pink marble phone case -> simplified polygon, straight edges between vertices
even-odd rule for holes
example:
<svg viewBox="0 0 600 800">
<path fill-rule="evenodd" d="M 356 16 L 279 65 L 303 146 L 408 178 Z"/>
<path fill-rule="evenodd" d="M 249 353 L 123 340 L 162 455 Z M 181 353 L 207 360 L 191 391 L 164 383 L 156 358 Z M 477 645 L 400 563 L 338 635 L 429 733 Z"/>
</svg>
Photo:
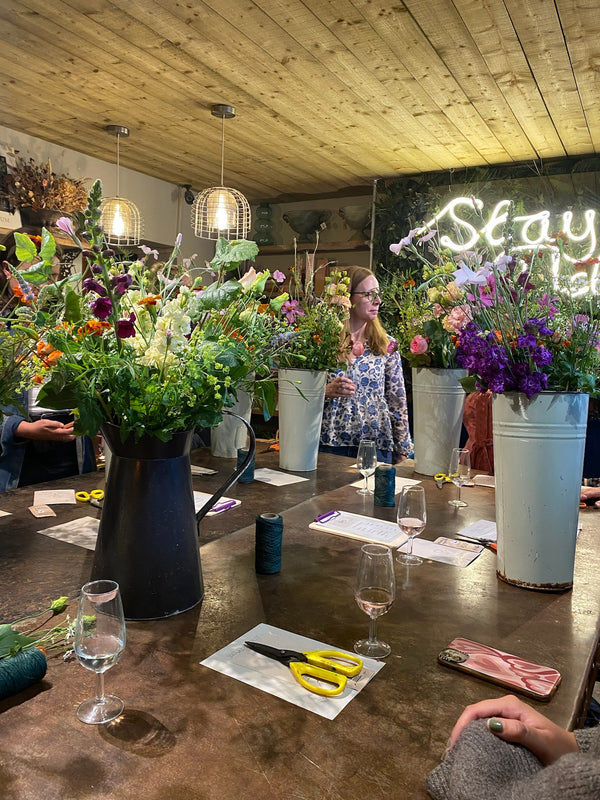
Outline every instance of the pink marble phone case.
<svg viewBox="0 0 600 800">
<path fill-rule="evenodd" d="M 537 699 L 545 701 L 549 700 L 560 683 L 561 675 L 557 670 L 541 665 L 491 647 L 461 638 L 455 638 L 438 656 L 438 662 L 493 682 Z"/>
</svg>

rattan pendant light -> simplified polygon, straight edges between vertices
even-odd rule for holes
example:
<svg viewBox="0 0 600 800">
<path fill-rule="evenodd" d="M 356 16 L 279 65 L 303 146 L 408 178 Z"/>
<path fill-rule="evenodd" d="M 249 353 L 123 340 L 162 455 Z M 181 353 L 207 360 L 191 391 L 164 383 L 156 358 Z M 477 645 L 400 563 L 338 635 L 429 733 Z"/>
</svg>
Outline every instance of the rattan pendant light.
<svg viewBox="0 0 600 800">
<path fill-rule="evenodd" d="M 235 118 L 235 109 L 231 106 L 218 104 L 211 107 L 211 115 L 222 118 L 221 177 L 221 185 L 204 190 L 197 195 L 191 210 L 191 222 L 196 236 L 203 239 L 216 240 L 223 237 L 229 240 L 242 239 L 248 234 L 251 224 L 251 217 L 249 204 L 245 196 L 235 189 L 223 186 L 224 160 L 224 139 L 225 119 Z"/>
<path fill-rule="evenodd" d="M 138 208 L 133 202 L 119 196 L 119 188 L 120 156 L 119 147 L 120 137 L 129 137 L 129 130 L 126 126 L 110 125 L 105 128 L 109 134 L 116 136 L 117 143 L 116 158 L 116 196 L 103 199 L 100 207 L 101 213 L 100 223 L 104 230 L 106 241 L 111 244 L 122 247 L 136 246 L 140 243 L 142 231 L 141 217 Z"/>
</svg>

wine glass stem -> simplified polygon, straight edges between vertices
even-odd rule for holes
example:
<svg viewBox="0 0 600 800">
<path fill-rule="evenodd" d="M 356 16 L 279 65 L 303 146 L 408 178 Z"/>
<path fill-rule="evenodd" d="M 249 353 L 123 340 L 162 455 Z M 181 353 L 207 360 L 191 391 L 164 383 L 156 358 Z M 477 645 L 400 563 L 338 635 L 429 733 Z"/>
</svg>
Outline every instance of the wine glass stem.
<svg viewBox="0 0 600 800">
<path fill-rule="evenodd" d="M 364 488 L 365 494 L 368 490 L 368 476 L 366 475 L 364 475 Z"/>
<path fill-rule="evenodd" d="M 370 617 L 369 624 L 369 643 L 376 643 L 377 623 L 377 617 Z"/>
<path fill-rule="evenodd" d="M 458 489 L 457 498 L 459 502 L 461 499 L 461 484 L 458 484 L 457 489 Z"/>
<path fill-rule="evenodd" d="M 95 698 L 98 703 L 104 702 L 104 673 L 99 671 L 96 675 L 96 679 Z"/>
<path fill-rule="evenodd" d="M 414 537 L 410 536 L 409 538 L 408 549 L 408 555 L 411 556 L 412 556 L 413 550 L 413 541 Z"/>
</svg>

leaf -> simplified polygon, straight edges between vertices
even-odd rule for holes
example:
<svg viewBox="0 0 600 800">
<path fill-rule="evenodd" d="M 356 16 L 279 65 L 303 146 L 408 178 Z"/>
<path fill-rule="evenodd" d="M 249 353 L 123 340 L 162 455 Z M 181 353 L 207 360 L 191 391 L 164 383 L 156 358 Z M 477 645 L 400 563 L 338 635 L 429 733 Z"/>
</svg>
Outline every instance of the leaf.
<svg viewBox="0 0 600 800">
<path fill-rule="evenodd" d="M 52 268 L 51 264 L 43 262 L 39 262 L 26 269 L 20 271 L 20 275 L 27 281 L 36 285 L 50 281 L 52 274 Z"/>
<path fill-rule="evenodd" d="M 33 261 L 37 256 L 37 250 L 35 244 L 27 235 L 17 232 L 14 235 L 16 246 L 15 253 L 20 262 L 24 262 Z"/>
<path fill-rule="evenodd" d="M 476 378 L 472 375 L 466 377 L 458 380 L 466 393 L 472 393 L 477 391 Z"/>
<path fill-rule="evenodd" d="M 257 382 L 255 386 L 255 393 L 261 403 L 264 418 L 267 422 L 271 418 L 275 411 L 277 392 L 275 382 L 271 380 Z"/>
<path fill-rule="evenodd" d="M 223 237 L 220 237 L 217 242 L 215 253 L 210 265 L 214 270 L 219 271 L 231 270 L 238 267 L 242 261 L 249 260 L 254 260 L 259 251 L 258 245 L 254 242 L 246 240 L 234 240 L 230 242 Z"/>
<path fill-rule="evenodd" d="M 269 304 L 269 311 L 272 311 L 276 313 L 280 312 L 283 305 L 289 298 L 289 293 L 283 293 L 282 294 L 272 299 Z"/>
<path fill-rule="evenodd" d="M 75 323 L 79 323 L 82 319 L 81 301 L 80 296 L 70 287 L 66 288 L 64 300 L 65 303 L 64 318 L 67 322 Z"/>
<path fill-rule="evenodd" d="M 74 386 L 66 385 L 61 389 L 57 388 L 53 380 L 52 380 L 42 386 L 38 398 L 40 405 L 49 408 L 58 410 L 75 408 L 79 403 L 80 397 Z"/>
<path fill-rule="evenodd" d="M 40 258 L 45 262 L 50 262 L 56 253 L 56 243 L 54 238 L 44 226 L 42 229 L 42 242 L 39 254 Z"/>
<path fill-rule="evenodd" d="M 25 635 L 13 630 L 10 624 L 2 624 L 0 627 L 0 658 L 6 657 L 12 653 L 17 652 L 27 645 L 31 645 L 36 639 Z"/>
<path fill-rule="evenodd" d="M 220 286 L 216 283 L 211 284 L 197 299 L 196 304 L 197 311 L 202 312 L 209 311 L 215 309 L 220 310 L 229 307 L 233 301 L 241 292 L 242 288 L 239 282 L 230 280 Z"/>
</svg>

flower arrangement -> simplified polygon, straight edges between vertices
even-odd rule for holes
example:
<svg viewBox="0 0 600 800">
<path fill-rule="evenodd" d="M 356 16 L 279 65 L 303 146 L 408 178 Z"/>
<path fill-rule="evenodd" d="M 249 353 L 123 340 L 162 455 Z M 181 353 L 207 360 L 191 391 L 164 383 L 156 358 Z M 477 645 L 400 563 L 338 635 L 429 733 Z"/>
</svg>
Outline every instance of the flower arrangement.
<svg viewBox="0 0 600 800">
<path fill-rule="evenodd" d="M 595 393 L 600 362 L 600 312 L 597 296 L 575 296 L 570 280 L 559 280 L 545 262 L 546 252 L 534 251 L 519 256 L 503 254 L 493 262 L 461 263 L 455 274 L 455 283 L 467 289 L 472 319 L 461 333 L 457 349 L 457 363 L 471 372 L 470 378 L 463 382 L 464 389 L 496 392 L 519 391 L 530 397 L 543 390 Z"/>
<path fill-rule="evenodd" d="M 570 274 L 556 275 L 552 263 L 563 245 L 559 234 L 546 246 L 530 250 L 516 249 L 512 253 L 510 236 L 506 237 L 506 250 L 499 255 L 469 251 L 453 256 L 430 245 L 434 258 L 430 260 L 416 248 L 434 238 L 437 232 L 431 230 L 414 245 L 412 240 L 420 230 L 412 231 L 396 245 L 390 247 L 394 253 L 410 246 L 422 261 L 424 283 L 413 292 L 409 289 L 396 305 L 405 313 L 399 320 L 404 343 L 410 350 L 409 359 L 413 365 L 458 366 L 469 370 L 470 376 L 461 382 L 466 391 L 523 392 L 528 398 L 543 390 L 595 392 L 600 359 L 600 311 L 597 296 L 583 296 L 577 289 L 577 271 L 592 266 L 576 262 Z"/>
<path fill-rule="evenodd" d="M 455 368 L 458 336 L 470 319 L 466 305 L 466 294 L 451 278 L 456 266 L 450 250 L 437 248 L 431 240 L 435 232 L 423 236 L 414 246 L 413 239 L 417 231 L 413 230 L 397 244 L 390 245 L 390 251 L 399 256 L 403 250 L 411 251 L 417 263 L 421 264 L 421 272 L 415 271 L 409 275 L 396 273 L 384 285 L 383 293 L 387 308 L 391 307 L 391 311 L 384 310 L 385 324 L 398 341 L 400 351 L 411 367 Z M 422 247 L 427 241 L 432 258 L 427 258 Z"/>
<path fill-rule="evenodd" d="M 90 191 L 84 225 L 84 236 L 89 245 L 82 248 L 86 265 L 83 274 L 48 283 L 55 242 L 44 228 L 40 253 L 27 237 L 16 233 L 18 258 L 26 262 L 40 258 L 31 268 L 13 272 L 21 285 L 25 303 L 19 310 L 20 319 L 37 333 L 41 389 L 38 402 L 50 408 L 74 408 L 76 433 L 94 435 L 106 421 L 119 427 L 122 440 L 132 435 L 136 441 L 146 433 L 167 442 L 174 432 L 217 425 L 223 408 L 233 404 L 236 390 L 252 371 L 257 375 L 258 392 L 270 413 L 274 404 L 275 390 L 270 381 L 275 350 L 274 341 L 282 329 L 276 318 L 287 295 L 264 304 L 260 302 L 269 273 L 255 274 L 244 282 L 219 279 L 205 287 L 200 277 L 193 281 L 175 266 L 181 235 L 157 280 L 147 262 L 152 254 L 146 251 L 138 260 L 122 261 L 105 242 L 100 219 L 101 185 L 98 180 Z M 221 241 L 217 248 L 221 258 L 240 249 L 240 243 Z M 56 224 L 82 246 L 68 218 L 62 218 Z M 31 291 L 32 284 L 42 286 L 36 298 Z M 242 258 L 249 247 L 255 243 L 241 245 Z M 225 259 L 227 267 L 234 263 L 235 257 Z"/>
<path fill-rule="evenodd" d="M 53 172 L 50 160 L 42 165 L 35 162 L 32 158 L 26 159 L 19 156 L 10 167 L 5 179 L 5 189 L 3 193 L 8 199 L 11 206 L 16 208 L 31 207 L 36 211 L 43 209 L 55 209 L 67 214 L 73 214 L 86 208 L 87 192 L 84 181 Z"/>
<path fill-rule="evenodd" d="M 349 290 L 350 278 L 343 272 L 337 271 L 325 277 L 323 295 L 319 296 L 314 294 L 314 276 L 301 294 L 292 270 L 292 279 L 290 283 L 291 297 L 281 304 L 280 319 L 283 329 L 279 337 L 281 349 L 277 357 L 278 365 L 282 368 L 296 368 L 312 370 L 332 370 L 345 364 L 345 354 L 342 341 L 344 325 L 349 316 L 350 303 Z M 273 274 L 283 279 L 284 275 L 277 271 Z"/>
</svg>

